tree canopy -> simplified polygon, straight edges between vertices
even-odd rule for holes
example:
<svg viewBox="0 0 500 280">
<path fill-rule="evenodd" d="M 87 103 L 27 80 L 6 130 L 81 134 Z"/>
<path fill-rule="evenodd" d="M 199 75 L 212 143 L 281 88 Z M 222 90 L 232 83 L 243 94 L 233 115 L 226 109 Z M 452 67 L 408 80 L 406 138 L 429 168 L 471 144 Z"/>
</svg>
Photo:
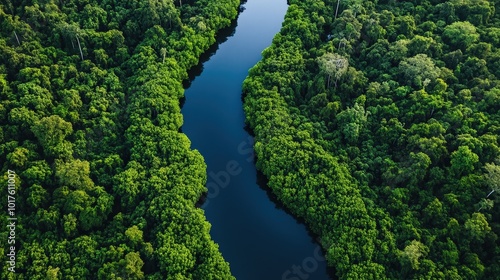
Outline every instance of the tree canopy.
<svg viewBox="0 0 500 280">
<path fill-rule="evenodd" d="M 254 132 L 258 168 L 267 176 L 270 189 L 293 214 L 302 218 L 321 241 L 329 264 L 340 279 L 497 279 L 500 270 L 498 242 L 500 209 L 498 202 L 498 158 L 500 154 L 500 114 L 496 89 L 500 82 L 497 62 L 500 52 L 498 45 L 498 3 L 491 1 L 308 1 L 291 0 L 282 29 L 265 52 L 262 61 L 252 68 L 244 84 L 246 120 Z M 276 68 L 286 64 L 289 68 Z"/>
<path fill-rule="evenodd" d="M 210 225 L 195 204 L 205 191 L 206 167 L 201 155 L 190 148 L 190 142 L 181 131 L 180 99 L 183 95 L 182 81 L 188 77 L 187 71 L 198 63 L 199 58 L 215 41 L 215 34 L 236 18 L 240 2 L 233 0 L 167 1 L 73 1 L 29 1 L 7 0 L 0 4 L 0 162 L 2 186 L 8 185 L 7 170 L 15 170 L 16 176 L 16 269 L 15 274 L 8 271 L 7 255 L 3 253 L 0 279 L 234 279 L 229 268 L 209 234 Z M 0 235 L 7 237 L 9 228 L 3 226 Z M 7 213 L 2 211 L 1 217 L 7 222 Z"/>
</svg>

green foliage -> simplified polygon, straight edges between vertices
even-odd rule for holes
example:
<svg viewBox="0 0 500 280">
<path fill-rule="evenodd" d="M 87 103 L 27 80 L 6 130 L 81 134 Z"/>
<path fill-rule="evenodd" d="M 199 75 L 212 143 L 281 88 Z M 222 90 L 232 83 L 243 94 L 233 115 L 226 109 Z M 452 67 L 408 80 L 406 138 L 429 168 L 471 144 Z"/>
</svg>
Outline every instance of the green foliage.
<svg viewBox="0 0 500 280">
<path fill-rule="evenodd" d="M 320 238 L 329 265 L 334 268 L 339 279 L 497 279 L 499 270 L 498 225 L 499 206 L 496 202 L 499 178 L 496 159 L 500 154 L 498 93 L 498 24 L 500 20 L 492 1 L 364 1 L 360 4 L 349 1 L 292 1 L 282 29 L 263 55 L 263 60 L 253 67 L 244 83 L 244 106 L 248 124 L 255 131 L 257 166 L 269 179 L 269 187 L 290 211 L 303 219 Z M 341 81 L 334 87 L 330 86 L 332 78 Z M 287 68 L 275 65 L 294 65 Z M 312 32 L 294 32 L 300 29 Z"/>
<path fill-rule="evenodd" d="M 355 103 L 354 107 L 348 108 L 337 115 L 337 119 L 340 125 L 341 130 L 345 138 L 349 143 L 353 144 L 357 142 L 359 138 L 360 134 L 363 130 L 367 123 L 367 114 L 362 106 L 357 103 Z"/>
<path fill-rule="evenodd" d="M 452 47 L 464 49 L 468 47 L 479 39 L 479 35 L 477 34 L 476 27 L 472 24 L 468 22 L 455 22 L 450 25 L 446 26 L 443 32 L 443 39 L 447 40 Z"/>
<path fill-rule="evenodd" d="M 335 87 L 337 87 L 337 81 L 347 72 L 348 66 L 348 60 L 343 57 L 337 54 L 328 53 L 318 58 L 318 61 L 320 68 L 328 77 L 327 85 L 330 87 L 330 80 L 333 76 L 335 79 Z"/>
<path fill-rule="evenodd" d="M 33 133 L 37 138 L 44 150 L 45 155 L 49 157 L 53 157 L 64 158 L 70 157 L 72 153 L 72 144 L 64 139 L 73 132 L 72 124 L 64 120 L 60 117 L 56 115 L 51 115 L 53 116 L 43 118 L 39 121 L 34 124 L 32 128 Z"/>
<path fill-rule="evenodd" d="M 487 221 L 485 216 L 481 213 L 474 213 L 471 218 L 466 221 L 465 224 L 465 228 L 469 233 L 473 239 L 474 240 L 479 240 L 477 241 L 483 240 L 486 235 L 491 229 Z"/>
<path fill-rule="evenodd" d="M 235 20 L 240 2 L 235 0 L 172 1 L 67 1 L 7 1 L 0 9 L 0 153 L 2 176 L 9 170 L 16 170 L 16 212 L 18 227 L 16 275 L 19 279 L 170 279 L 199 279 L 233 279 L 229 269 L 209 234 L 209 225 L 202 212 L 194 206 L 205 191 L 206 167 L 200 154 L 190 149 L 190 141 L 178 130 L 182 124 L 179 102 L 183 95 L 182 81 L 188 77 L 187 71 L 198 63 L 198 59 L 215 41 L 215 34 Z M 3 253 L 1 279 L 8 279 L 6 257 Z M 184 216 L 184 210 L 197 214 Z M 5 227 L 1 232 L 2 237 L 8 233 Z"/>
<path fill-rule="evenodd" d="M 460 146 L 457 151 L 454 151 L 451 155 L 451 171 L 458 176 L 470 173 L 474 170 L 474 165 L 479 161 L 479 157 L 474 153 L 466 146 Z"/>
<path fill-rule="evenodd" d="M 417 88 L 421 88 L 436 80 L 440 73 L 438 68 L 435 65 L 431 58 L 424 54 L 418 54 L 412 57 L 405 59 L 400 63 L 399 67 L 399 71 L 403 74 L 404 78 L 408 82 L 410 86 L 414 86 Z"/>
<path fill-rule="evenodd" d="M 404 249 L 400 254 L 401 262 L 403 266 L 409 266 L 410 268 L 414 270 L 418 270 L 420 266 L 420 258 L 425 257 L 425 254 L 426 256 L 428 250 L 425 245 L 424 246 L 421 242 L 414 240 L 412 240 Z"/>
<path fill-rule="evenodd" d="M 493 190 L 497 192 L 500 192 L 500 165 L 498 165 L 494 163 L 486 163 L 485 166 L 486 173 L 485 174 L 485 179 L 488 186 Z M 500 163 L 500 159 L 496 161 Z"/>
</svg>

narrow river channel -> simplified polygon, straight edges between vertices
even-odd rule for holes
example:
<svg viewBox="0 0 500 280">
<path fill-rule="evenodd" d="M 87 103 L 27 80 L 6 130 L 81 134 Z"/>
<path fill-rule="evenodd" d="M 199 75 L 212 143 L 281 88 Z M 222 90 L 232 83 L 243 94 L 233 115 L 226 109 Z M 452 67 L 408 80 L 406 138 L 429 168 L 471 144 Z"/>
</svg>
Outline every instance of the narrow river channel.
<svg viewBox="0 0 500 280">
<path fill-rule="evenodd" d="M 219 246 L 224 258 L 229 262 L 233 275 L 239 280 L 288 280 L 311 279 L 317 280 L 330 279 L 322 253 L 318 245 L 310 235 L 305 227 L 273 202 L 264 187 L 259 187 L 257 173 L 253 159 L 252 139 L 245 129 L 244 116 L 241 97 L 241 86 L 250 68 L 260 60 L 262 51 L 271 43 L 273 37 L 280 29 L 287 7 L 286 0 L 250 0 L 243 5 L 244 11 L 239 15 L 236 25 L 229 29 L 230 35 L 218 39 L 223 41 L 199 67 L 193 71 L 199 75 L 192 79 L 185 93 L 185 102 L 182 109 L 184 120 L 182 130 L 191 140 L 193 149 L 198 149 L 206 160 L 208 177 L 207 184 L 209 192 L 206 200 L 202 206 L 209 221 L 212 225 L 211 236 Z"/>
</svg>

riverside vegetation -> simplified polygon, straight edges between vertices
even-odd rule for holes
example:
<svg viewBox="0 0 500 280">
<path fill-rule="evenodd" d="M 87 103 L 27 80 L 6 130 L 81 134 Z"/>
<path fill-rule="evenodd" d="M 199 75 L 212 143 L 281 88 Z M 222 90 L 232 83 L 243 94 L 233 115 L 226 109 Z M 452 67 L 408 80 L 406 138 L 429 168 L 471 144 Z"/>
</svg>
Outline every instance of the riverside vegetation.
<svg viewBox="0 0 500 280">
<path fill-rule="evenodd" d="M 182 81 L 188 78 L 187 70 L 198 63 L 199 56 L 214 43 L 216 31 L 228 26 L 236 16 L 240 2 L 236 0 L 179 0 L 145 1 L 5 0 L 0 6 L 0 141 L 1 186 L 7 188 L 7 170 L 16 171 L 16 214 L 18 221 L 16 232 L 16 261 L 15 274 L 7 270 L 6 248 L 2 247 L 0 279 L 232 279 L 229 268 L 209 234 L 210 225 L 195 204 L 206 190 L 206 168 L 202 155 L 190 148 L 190 141 L 179 130 L 182 124 L 179 101 L 183 94 Z M 8 240 L 8 228 L 1 226 L 0 240 Z M 1 211 L 2 225 L 7 221 L 7 211 Z"/>
<path fill-rule="evenodd" d="M 469 0 L 436 1 L 291 0 L 282 29 L 244 83 L 246 118 L 256 137 L 257 166 L 267 177 L 269 187 L 292 213 L 303 219 L 320 239 L 329 265 L 333 267 L 340 279 L 497 279 L 500 272 L 499 220 L 500 136 L 500 21 L 497 1 Z M 8 169 L 16 172 L 16 274 L 8 272 L 7 248 L 2 247 L 1 279 L 233 279 L 228 267 L 209 235 L 210 226 L 195 204 L 205 191 L 206 173 L 202 155 L 190 149 L 190 141 L 179 130 L 182 124 L 179 104 L 188 70 L 198 62 L 198 58 L 215 40 L 215 33 L 236 17 L 239 1 L 182 0 L 144 1 L 4 0 L 0 6 L 0 142 L 1 186 L 8 186 Z M 8 227 L 2 226 L 0 239 L 8 240 Z M 6 226 L 7 212 L 2 210 L 0 218 Z"/>
<path fill-rule="evenodd" d="M 451 1 L 424 0 L 404 1 L 382 0 L 377 1 L 355 0 L 289 0 L 290 5 L 280 33 L 276 35 L 271 46 L 263 52 L 263 60 L 252 68 L 244 84 L 244 104 L 248 123 L 255 133 L 257 166 L 268 177 L 268 185 L 282 203 L 295 215 L 303 219 L 321 241 L 329 266 L 333 267 L 339 279 L 498 279 L 500 272 L 500 208 L 499 204 L 500 178 L 500 22 L 498 1 L 473 0 Z M 289 275 L 288 280 L 300 279 Z"/>
</svg>

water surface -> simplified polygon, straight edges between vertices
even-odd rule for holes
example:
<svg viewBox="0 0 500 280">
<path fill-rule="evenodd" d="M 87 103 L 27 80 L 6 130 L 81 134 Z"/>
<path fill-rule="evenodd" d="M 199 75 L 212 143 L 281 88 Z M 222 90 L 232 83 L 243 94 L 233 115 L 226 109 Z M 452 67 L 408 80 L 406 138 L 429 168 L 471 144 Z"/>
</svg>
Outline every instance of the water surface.
<svg viewBox="0 0 500 280">
<path fill-rule="evenodd" d="M 305 226 L 275 204 L 257 182 L 257 172 L 253 160 L 252 139 L 245 129 L 244 116 L 241 97 L 241 87 L 249 69 L 261 59 L 261 52 L 270 45 L 273 37 L 280 29 L 287 7 L 286 0 L 250 0 L 242 6 L 246 8 L 239 16 L 233 28 L 225 31 L 230 33 L 229 37 L 219 39 L 222 43 L 209 51 L 210 58 L 192 72 L 197 76 L 191 80 L 185 93 L 185 99 L 182 111 L 184 122 L 182 130 L 191 140 L 193 149 L 197 149 L 204 156 L 207 166 L 209 195 L 201 207 L 205 210 L 206 217 L 212 225 L 211 236 L 219 246 L 224 258 L 229 262 L 233 275 L 239 280 L 275 280 L 286 279 L 290 280 L 309 279 L 319 280 L 328 279 L 326 265 L 318 245 L 310 235 Z"/>
</svg>

